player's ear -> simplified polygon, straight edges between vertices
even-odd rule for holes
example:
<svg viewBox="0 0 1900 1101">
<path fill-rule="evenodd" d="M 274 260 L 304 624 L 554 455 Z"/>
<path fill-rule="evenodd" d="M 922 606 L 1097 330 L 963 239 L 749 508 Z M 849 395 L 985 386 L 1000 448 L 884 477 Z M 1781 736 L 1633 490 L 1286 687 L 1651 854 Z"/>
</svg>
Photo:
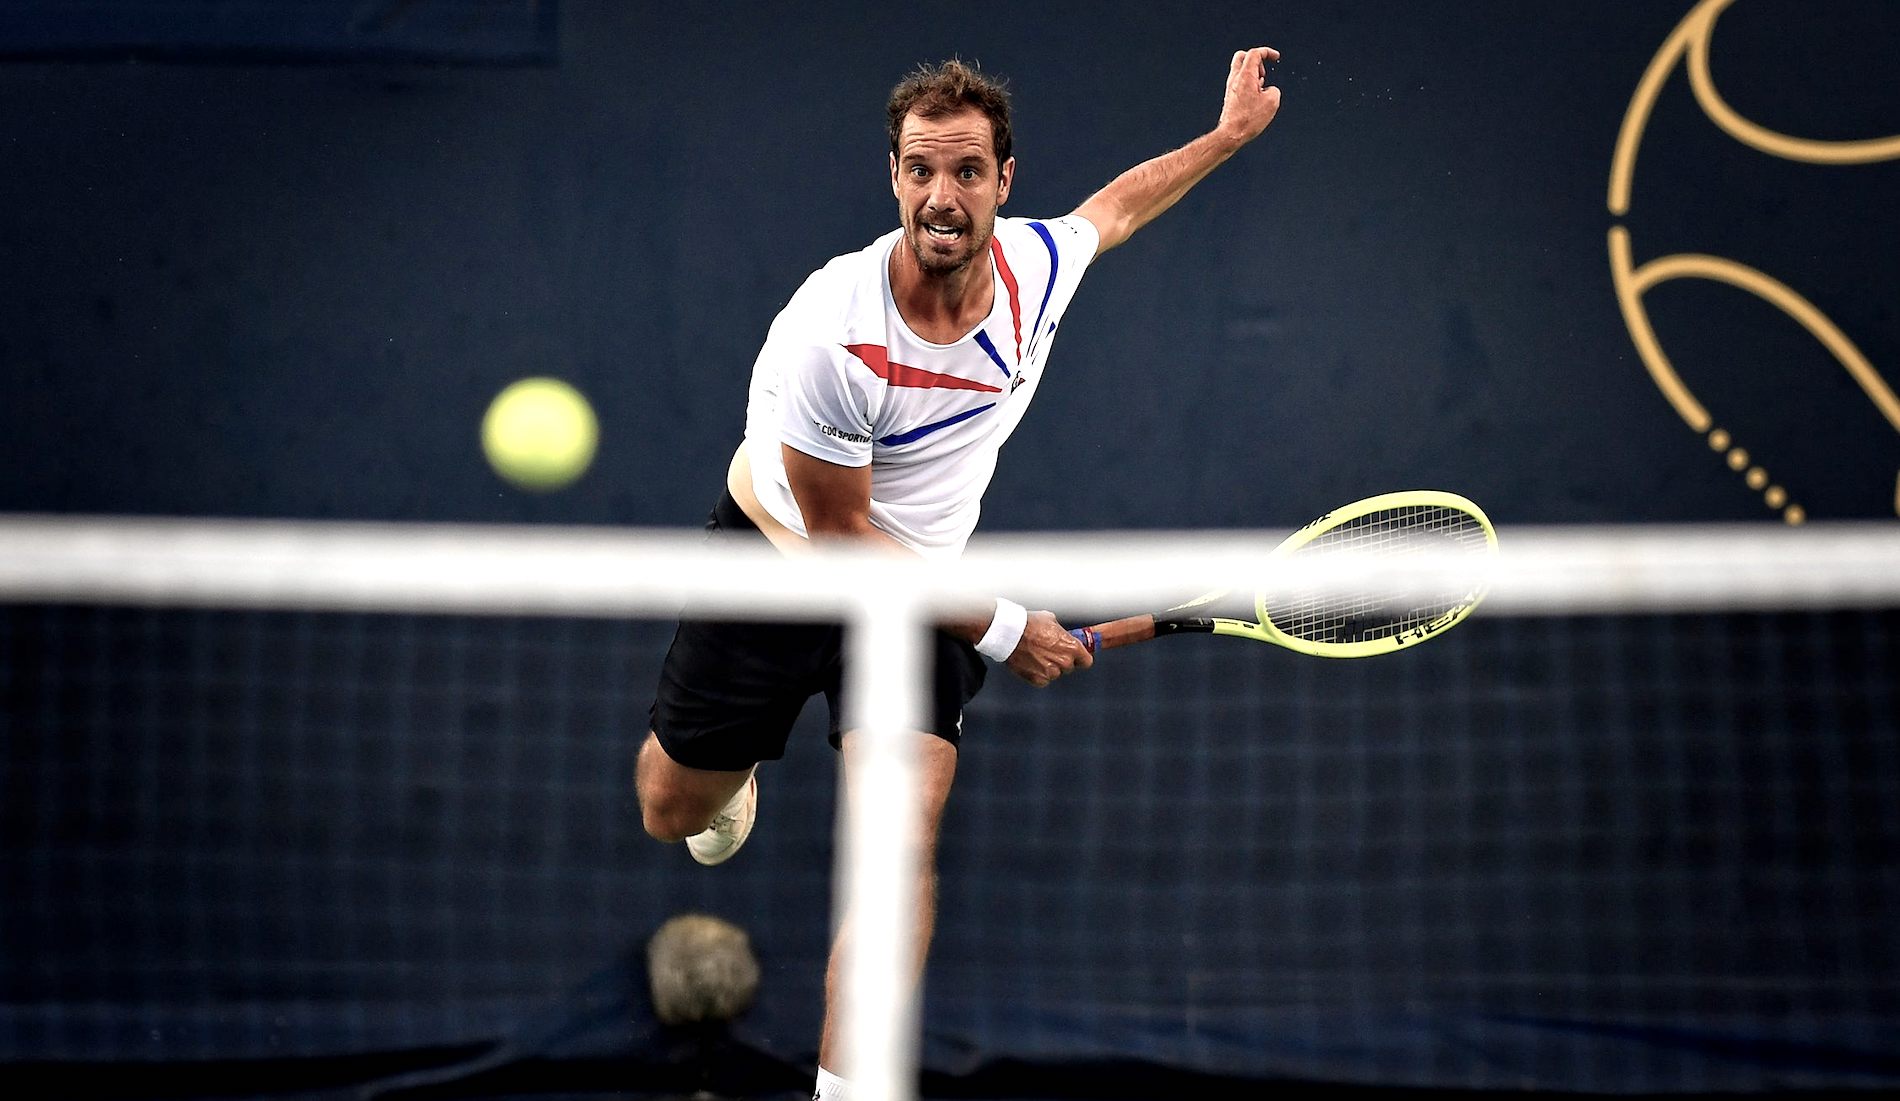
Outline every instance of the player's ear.
<svg viewBox="0 0 1900 1101">
<path fill-rule="evenodd" d="M 898 171 L 896 158 L 894 152 L 889 155 L 889 166 L 891 189 L 894 197 L 901 198 L 898 181 Z"/>
<path fill-rule="evenodd" d="M 1016 162 L 1013 156 L 1004 161 L 999 172 L 999 193 L 997 203 L 999 207 L 1006 203 L 1009 194 Z"/>
</svg>

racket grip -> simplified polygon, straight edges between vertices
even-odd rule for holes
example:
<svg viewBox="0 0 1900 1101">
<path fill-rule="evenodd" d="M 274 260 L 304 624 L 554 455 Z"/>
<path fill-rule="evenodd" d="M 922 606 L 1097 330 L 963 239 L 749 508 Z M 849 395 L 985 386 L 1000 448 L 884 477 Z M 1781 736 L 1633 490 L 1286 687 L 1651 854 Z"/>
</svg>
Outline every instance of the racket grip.
<svg viewBox="0 0 1900 1101">
<path fill-rule="evenodd" d="M 1101 642 L 1101 636 L 1099 631 L 1089 628 L 1072 629 L 1069 633 L 1077 639 L 1091 655 L 1098 652 Z"/>
</svg>

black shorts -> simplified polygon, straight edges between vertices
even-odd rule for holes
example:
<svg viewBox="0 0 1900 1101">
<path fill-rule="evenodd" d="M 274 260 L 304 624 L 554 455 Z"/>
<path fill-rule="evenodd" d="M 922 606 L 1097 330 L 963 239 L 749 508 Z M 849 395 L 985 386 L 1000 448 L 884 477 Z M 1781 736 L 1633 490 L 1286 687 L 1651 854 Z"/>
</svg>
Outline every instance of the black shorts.
<svg viewBox="0 0 1900 1101">
<path fill-rule="evenodd" d="M 808 699 L 822 691 L 830 708 L 830 738 L 834 747 L 840 743 L 842 714 L 843 628 L 836 624 L 707 621 L 682 617 L 664 662 L 650 715 L 651 727 L 670 759 L 691 768 L 734 771 L 783 756 L 791 728 Z M 972 644 L 938 630 L 934 635 L 934 697 L 928 731 L 955 745 L 959 742 L 962 709 L 980 690 L 988 669 Z M 726 492 L 707 520 L 708 540 L 766 540 L 764 536 Z"/>
</svg>

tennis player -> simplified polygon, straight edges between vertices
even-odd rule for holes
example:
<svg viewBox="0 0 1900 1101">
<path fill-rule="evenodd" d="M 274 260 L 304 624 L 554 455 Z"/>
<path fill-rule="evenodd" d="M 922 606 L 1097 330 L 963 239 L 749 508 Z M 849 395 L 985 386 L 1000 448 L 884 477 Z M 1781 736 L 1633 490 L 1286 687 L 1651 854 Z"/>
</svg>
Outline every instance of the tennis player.
<svg viewBox="0 0 1900 1101">
<path fill-rule="evenodd" d="M 1155 218 L 1270 125 L 1281 96 L 1264 78 L 1275 49 L 1259 47 L 1233 54 L 1217 126 L 1185 146 L 1126 171 L 1066 217 L 1041 220 L 998 218 L 1014 179 L 1009 101 L 1001 86 L 958 60 L 918 69 L 895 88 L 887 106 L 890 142 L 889 177 L 901 224 L 863 250 L 838 257 L 809 277 L 772 324 L 752 373 L 745 436 L 707 526 L 714 539 L 767 540 L 789 554 L 848 541 L 931 558 L 957 556 L 971 535 L 1001 447 L 1018 425 L 1043 376 L 1060 320 L 1090 263 Z M 781 758 L 795 718 L 810 696 L 823 692 L 830 706 L 832 742 L 843 750 L 847 785 L 854 774 L 853 738 L 841 728 L 841 627 L 735 624 L 684 619 L 666 657 L 636 773 L 645 829 L 660 840 L 682 841 L 702 864 L 722 863 L 744 843 L 756 818 L 758 762 Z M 1091 665 L 1091 656 L 1053 616 L 1000 598 L 978 615 L 942 624 L 934 639 L 934 703 L 918 752 L 922 781 L 918 969 L 934 926 L 936 831 L 956 768 L 963 708 L 983 685 L 988 658 L 1038 687 Z M 820 1045 L 818 1099 L 848 1097 L 849 1057 L 829 1011 Z M 834 1004 L 841 952 L 834 944 L 827 1001 Z"/>
</svg>

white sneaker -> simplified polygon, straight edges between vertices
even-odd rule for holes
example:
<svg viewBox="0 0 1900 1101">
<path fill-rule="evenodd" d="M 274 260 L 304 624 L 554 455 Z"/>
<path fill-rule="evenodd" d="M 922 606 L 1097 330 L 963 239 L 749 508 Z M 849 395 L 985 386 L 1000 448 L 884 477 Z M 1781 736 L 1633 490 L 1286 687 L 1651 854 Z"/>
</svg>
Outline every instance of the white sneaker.
<svg viewBox="0 0 1900 1101">
<path fill-rule="evenodd" d="M 686 839 L 686 845 L 692 858 L 700 864 L 710 866 L 719 864 L 733 856 L 746 840 L 754 825 L 757 805 L 757 782 L 755 773 L 721 810 L 707 829 Z"/>
</svg>

